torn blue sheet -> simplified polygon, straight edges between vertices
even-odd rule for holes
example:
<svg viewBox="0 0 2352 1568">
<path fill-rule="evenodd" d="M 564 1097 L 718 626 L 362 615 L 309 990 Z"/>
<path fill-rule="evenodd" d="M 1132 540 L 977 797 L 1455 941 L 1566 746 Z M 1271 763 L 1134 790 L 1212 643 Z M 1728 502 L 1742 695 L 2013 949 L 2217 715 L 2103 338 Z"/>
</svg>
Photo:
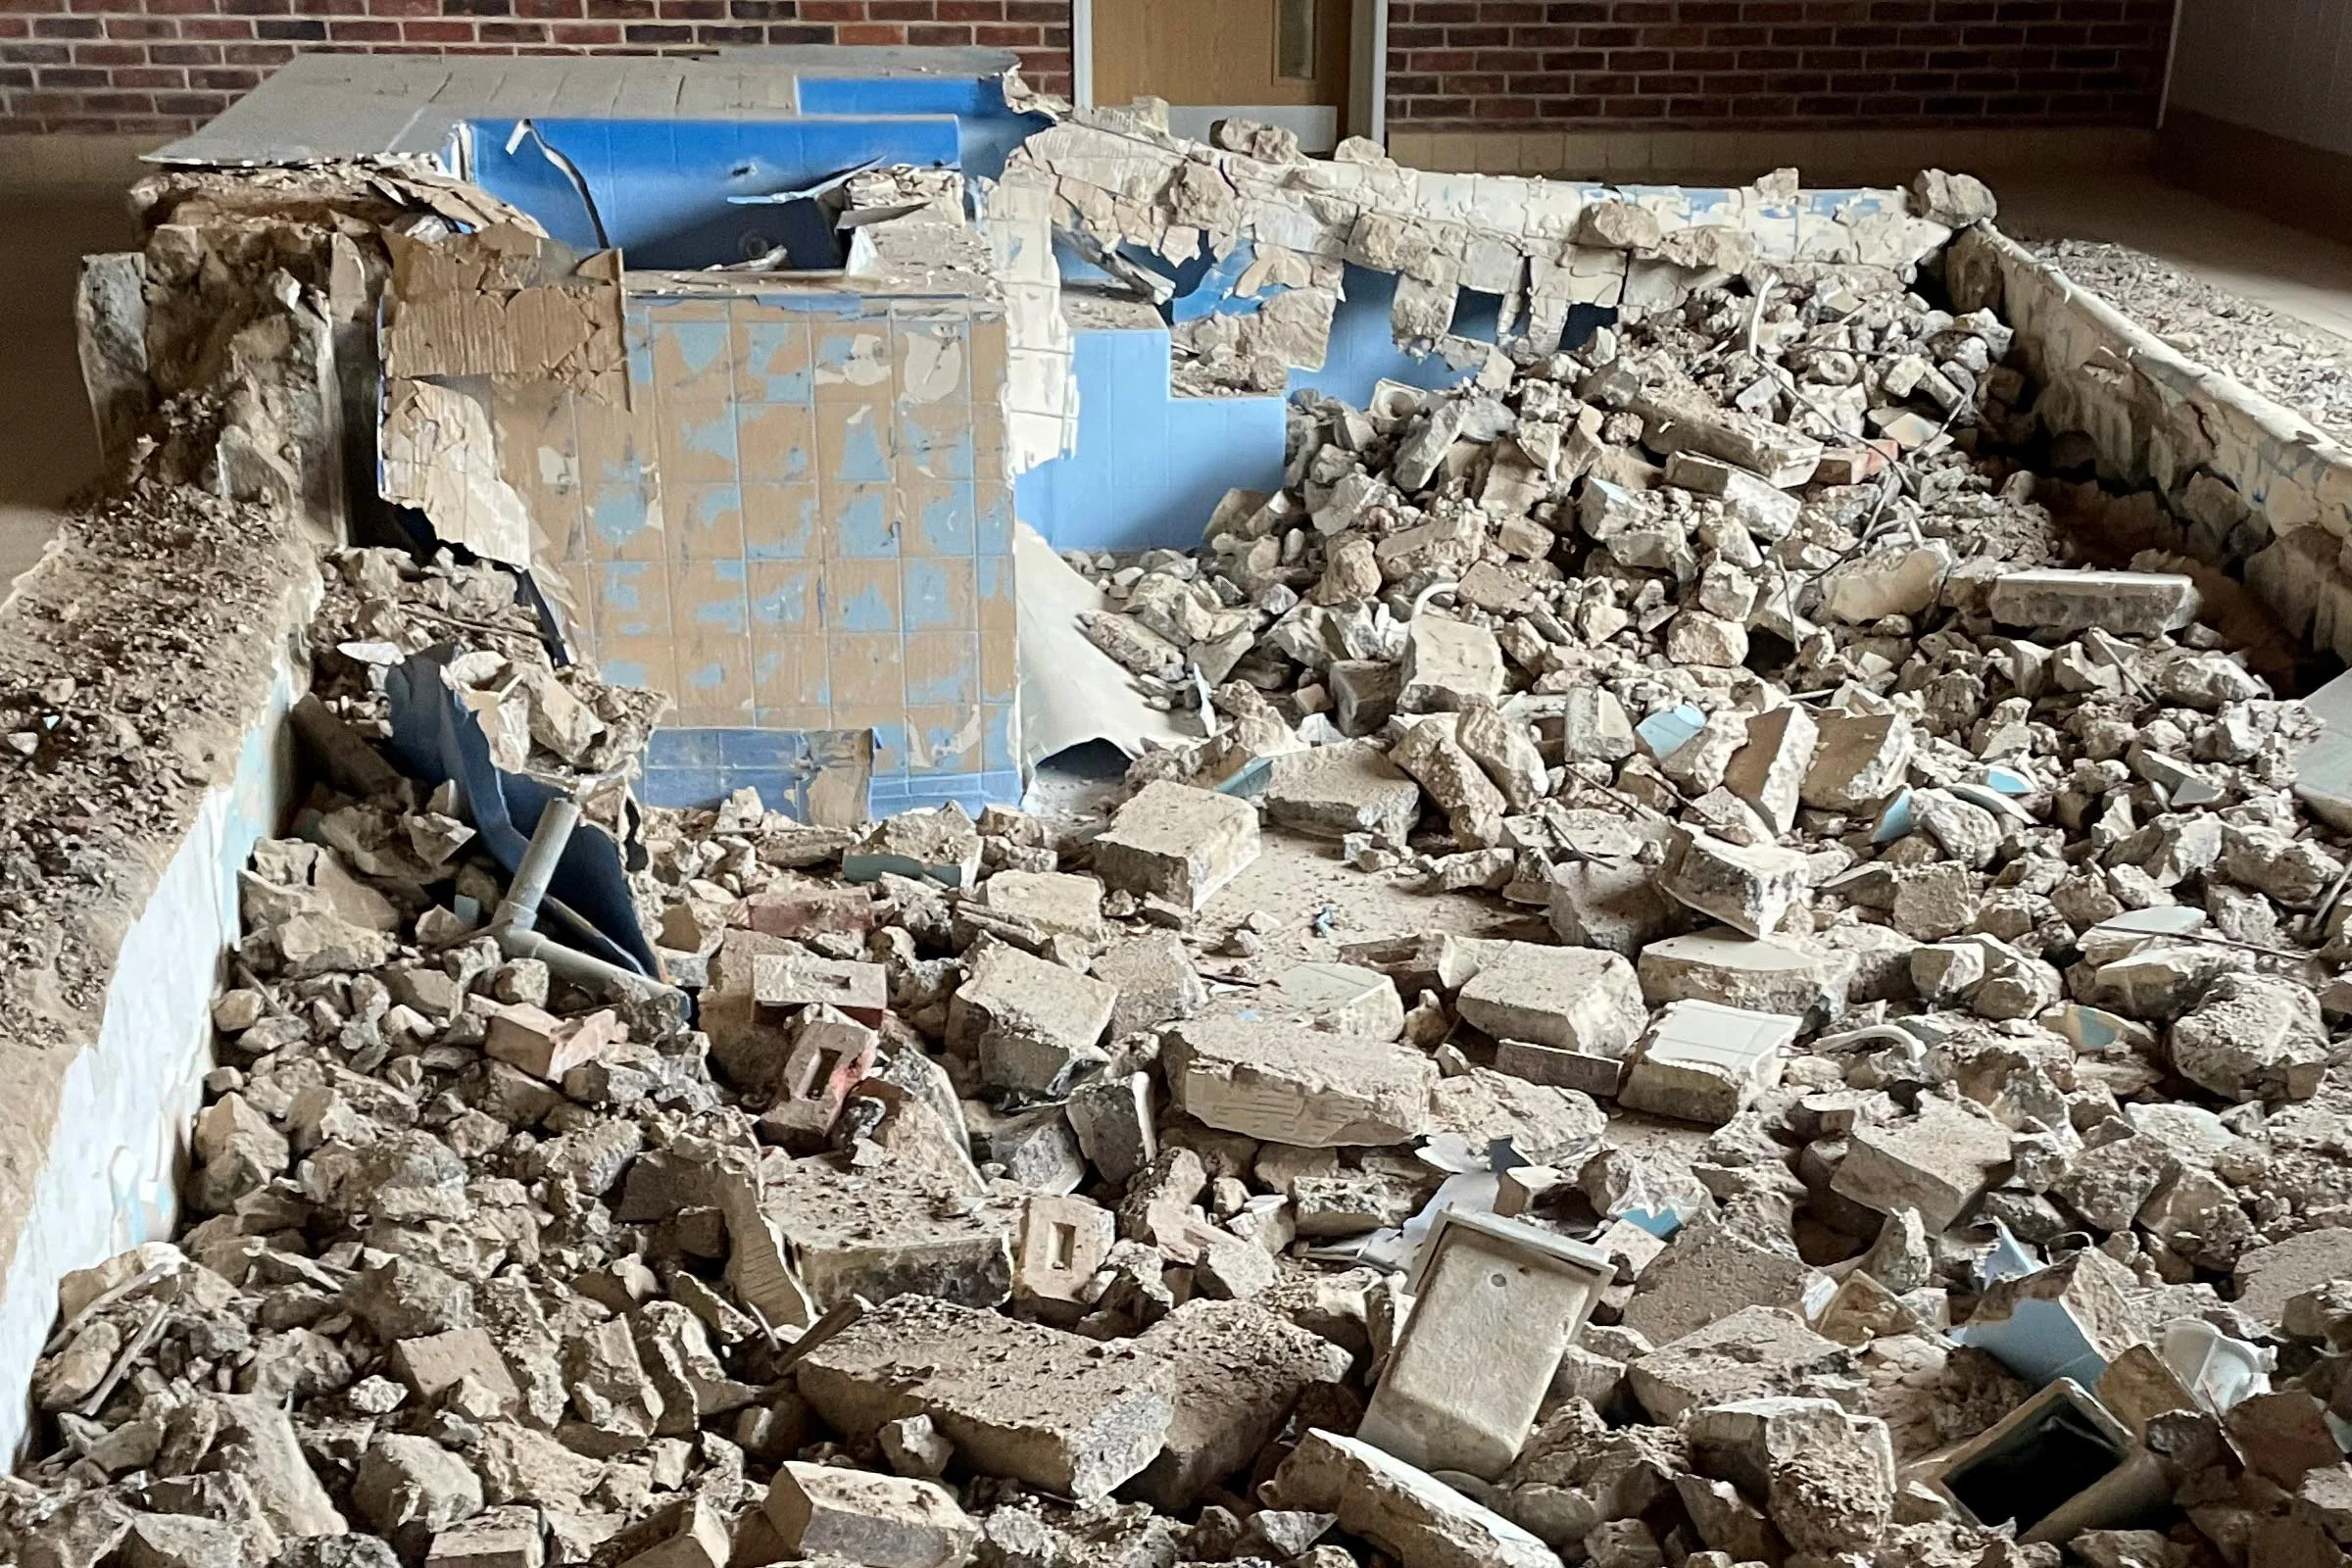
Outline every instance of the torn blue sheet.
<svg viewBox="0 0 2352 1568">
<path fill-rule="evenodd" d="M 417 653 L 387 673 L 394 750 L 406 771 L 430 783 L 456 782 L 460 813 L 472 823 L 484 848 L 510 874 L 517 867 L 543 808 L 558 792 L 540 781 L 497 768 L 479 723 L 443 677 L 455 646 L 446 644 Z M 572 834 L 552 879 L 541 921 L 561 926 L 564 943 L 602 959 L 659 979 L 660 967 L 637 920 L 618 845 L 603 828 L 584 821 Z"/>
</svg>

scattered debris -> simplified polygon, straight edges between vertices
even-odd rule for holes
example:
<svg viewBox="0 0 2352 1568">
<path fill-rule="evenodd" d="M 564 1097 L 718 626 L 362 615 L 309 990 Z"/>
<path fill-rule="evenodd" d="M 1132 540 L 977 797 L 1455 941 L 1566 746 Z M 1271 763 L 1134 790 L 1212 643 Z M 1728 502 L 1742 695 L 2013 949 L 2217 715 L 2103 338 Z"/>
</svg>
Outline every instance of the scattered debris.
<svg viewBox="0 0 2352 1568">
<path fill-rule="evenodd" d="M 1940 309 L 1893 236 L 1867 262 L 1758 262 L 1745 232 L 1588 203 L 1542 259 L 1463 224 L 1450 251 L 1356 207 L 1343 245 L 1274 255 L 1271 197 L 1252 230 L 1304 308 L 1191 328 L 1196 369 L 1230 386 L 1327 329 L 1308 288 L 1359 250 L 1400 266 L 1398 330 L 1450 345 L 1450 300 L 1488 273 L 1562 346 L 1481 352 L 1463 388 L 1297 402 L 1284 489 L 1227 496 L 1197 552 L 1077 560 L 1116 605 L 1085 630 L 1206 738 L 1144 755 L 1102 814 L 918 811 L 854 830 L 809 825 L 742 791 L 713 810 L 642 810 L 627 778 L 660 704 L 552 658 L 508 567 L 371 548 L 330 556 L 300 727 L 317 782 L 249 870 L 179 1233 L 68 1278 L 34 1384 L 38 1441 L 0 1497 L 0 1556 L 36 1565 L 558 1568 L 1247 1562 L 1336 1568 L 1864 1562 L 1896 1565 L 2336 1561 L 2352 1528 L 2342 1424 L 2352 1342 L 2344 838 L 2294 795 L 2295 756 L 2319 726 L 2207 622 L 2208 581 L 2154 559 L 2083 567 L 2015 452 L 2034 410 L 2006 321 Z M 394 734 L 404 670 L 424 653 L 498 769 L 531 778 L 630 854 L 628 895 L 661 977 L 566 960 L 593 924 L 551 909 L 543 957 L 511 951 L 516 882 L 467 799 Z M 13 787 L 138 752 L 47 670 L 3 690 Z M 1187 244 L 1239 231 L 1238 196 L 1135 113 L 1163 183 L 1080 226 Z M 7 935 L 18 955 L 73 889 L 69 786 L 40 784 L 41 812 L 9 826 Z M 1989 193 L 1933 173 L 1886 225 L 1977 222 Z M 1222 139 L 1273 190 L 1305 169 L 1278 133 L 1227 122 Z M 1619 319 L 1571 341 L 1561 331 L 1595 252 Z M 1349 892 L 1375 886 L 1429 915 L 1365 930 Z M 177 797 L 143 774 L 90 800 L 113 812 Z M 238 515 L 183 497 L 193 549 Z M 1351 144 L 1353 182 L 1391 177 Z"/>
</svg>

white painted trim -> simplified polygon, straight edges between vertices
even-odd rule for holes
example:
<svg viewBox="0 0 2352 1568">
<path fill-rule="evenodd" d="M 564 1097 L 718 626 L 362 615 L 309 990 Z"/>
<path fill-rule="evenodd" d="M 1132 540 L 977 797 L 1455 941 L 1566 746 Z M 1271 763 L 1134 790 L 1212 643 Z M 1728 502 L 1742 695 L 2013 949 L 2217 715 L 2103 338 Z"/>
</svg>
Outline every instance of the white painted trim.
<svg viewBox="0 0 2352 1568">
<path fill-rule="evenodd" d="M 2155 127 L 2161 131 L 2169 113 L 2170 100 L 2178 60 L 2183 16 L 2191 0 L 2176 0 L 2172 21 Z"/>
<path fill-rule="evenodd" d="M 1345 123 L 1348 133 L 1363 135 L 1385 145 L 1390 23 L 1392 0 L 1354 0 L 1351 18 L 1351 64 L 1349 101 Z M 1072 0 L 1072 101 L 1079 110 L 1095 108 L 1095 35 L 1093 0 Z M 1370 92 L 1366 95 L 1358 84 L 1369 81 Z"/>
</svg>

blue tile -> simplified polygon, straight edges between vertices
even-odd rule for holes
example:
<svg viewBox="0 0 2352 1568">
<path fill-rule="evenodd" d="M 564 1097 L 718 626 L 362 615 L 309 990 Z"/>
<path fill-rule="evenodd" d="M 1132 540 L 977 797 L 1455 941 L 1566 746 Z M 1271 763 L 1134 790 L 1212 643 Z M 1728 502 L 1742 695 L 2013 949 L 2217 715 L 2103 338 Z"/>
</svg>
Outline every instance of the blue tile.
<svg viewBox="0 0 2352 1568">
<path fill-rule="evenodd" d="M 649 768 L 715 768 L 722 763 L 724 730 L 706 728 L 664 728 L 655 730 L 649 739 L 647 755 Z"/>
<path fill-rule="evenodd" d="M 730 768 L 789 769 L 806 761 L 808 755 L 807 739 L 801 731 L 742 728 L 717 731 L 721 739 L 721 753 L 724 764 Z"/>
<path fill-rule="evenodd" d="M 725 794 L 719 769 L 713 768 L 648 768 L 643 775 L 641 785 L 642 797 L 647 805 L 677 808 L 710 807 L 721 801 Z"/>
</svg>

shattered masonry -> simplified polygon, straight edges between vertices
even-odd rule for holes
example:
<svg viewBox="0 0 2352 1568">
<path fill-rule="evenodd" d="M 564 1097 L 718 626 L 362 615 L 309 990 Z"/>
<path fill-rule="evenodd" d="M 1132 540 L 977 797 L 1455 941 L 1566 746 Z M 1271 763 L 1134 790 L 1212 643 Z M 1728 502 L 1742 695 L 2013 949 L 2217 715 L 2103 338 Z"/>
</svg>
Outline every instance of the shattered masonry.
<svg viewBox="0 0 2352 1568">
<path fill-rule="evenodd" d="M 593 506 L 509 450 L 525 401 L 654 450 L 664 524 L 699 480 L 670 465 L 698 375 L 774 375 L 794 392 L 739 406 L 811 413 L 810 486 L 932 482 L 940 431 L 895 423 L 882 479 L 820 425 L 936 400 L 977 423 L 1051 340 L 946 209 L 872 223 L 859 269 L 823 291 L 678 284 L 657 299 L 464 185 L 395 171 L 172 173 L 146 189 L 148 250 L 96 265 L 85 296 L 92 389 L 136 486 L 74 536 L 81 557 L 217 549 L 337 521 L 325 482 L 384 286 L 385 476 L 468 554 L 326 546 L 296 710 L 309 793 L 250 859 L 177 1233 L 64 1275 L 30 1390 L 40 1423 L 0 1498 L 0 1554 L 45 1568 L 674 1568 L 1234 1563 L 1431 1568 L 2330 1564 L 2352 1544 L 2352 1166 L 2346 1163 L 2346 838 L 2334 776 L 2297 776 L 2325 715 L 2292 697 L 2306 629 L 2328 638 L 2336 449 L 2158 345 L 2000 238 L 1981 185 L 1931 172 L 1907 193 L 1640 193 L 1304 161 L 1262 126 L 1192 149 L 1130 113 L 1032 135 L 992 199 L 1083 235 L 1128 280 L 1207 247 L 1256 312 L 1197 317 L 1184 345 L 1204 380 L 1237 387 L 1318 358 L 1343 262 L 1399 271 L 1397 335 L 1476 368 L 1463 387 L 1295 404 L 1281 487 L 1228 495 L 1194 549 L 1069 562 L 1099 599 L 1083 636 L 1176 737 L 1071 809 L 862 811 L 887 743 L 813 770 L 800 797 L 648 810 L 629 788 L 662 708 L 608 623 Z M 39 668 L 7 703 L 12 943 L 66 923 L 90 789 L 121 808 L 179 808 L 100 701 L 169 711 L 95 657 L 87 685 Z M 627 886 L 609 931 L 575 864 L 537 933 L 516 925 L 524 778 L 579 794 L 581 853 Z M 558 667 L 512 569 L 567 607 L 593 657 Z M 2043 441 L 2156 491 L 2117 497 L 2021 465 Z M 1448 340 L 1458 287 L 1505 297 L 1499 344 Z M 20 604 L 70 621 L 64 557 Z M 101 961 L 74 947 L 61 974 L 82 1005 Z M 505 359 L 526 318 L 548 352 Z"/>
</svg>

